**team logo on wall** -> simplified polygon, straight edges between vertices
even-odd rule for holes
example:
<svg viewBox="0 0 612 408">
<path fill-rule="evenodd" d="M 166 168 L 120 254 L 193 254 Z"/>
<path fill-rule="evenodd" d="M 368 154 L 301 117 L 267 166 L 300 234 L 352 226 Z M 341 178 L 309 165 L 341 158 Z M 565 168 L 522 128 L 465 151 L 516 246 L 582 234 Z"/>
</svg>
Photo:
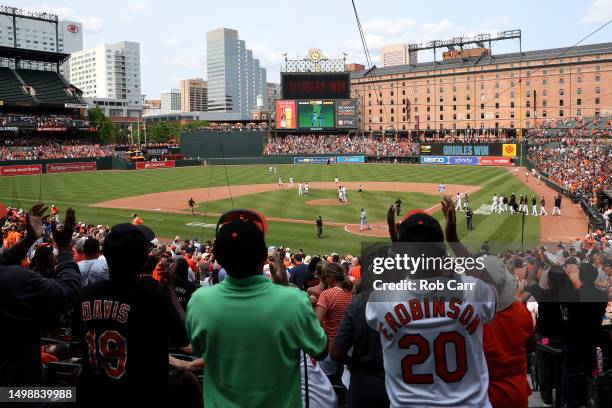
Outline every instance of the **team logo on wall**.
<svg viewBox="0 0 612 408">
<path fill-rule="evenodd" d="M 79 32 L 79 28 L 78 26 L 74 24 L 71 24 L 67 26 L 67 31 L 71 33 L 77 33 Z"/>
</svg>

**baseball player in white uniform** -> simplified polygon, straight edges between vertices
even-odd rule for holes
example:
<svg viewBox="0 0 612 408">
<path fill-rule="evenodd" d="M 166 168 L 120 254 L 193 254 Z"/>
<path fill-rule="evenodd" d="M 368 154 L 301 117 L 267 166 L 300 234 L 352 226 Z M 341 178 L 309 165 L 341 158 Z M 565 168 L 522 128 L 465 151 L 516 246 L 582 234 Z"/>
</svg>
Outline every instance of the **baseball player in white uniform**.
<svg viewBox="0 0 612 408">
<path fill-rule="evenodd" d="M 304 186 L 304 193 L 307 197 L 309 194 L 309 186 L 307 182 L 306 182 Z"/>
<path fill-rule="evenodd" d="M 498 211 L 498 198 L 496 194 L 495 194 L 492 199 L 492 202 L 491 213 L 497 213 Z"/>
<path fill-rule="evenodd" d="M 338 190 L 338 199 L 340 203 L 343 203 L 344 202 L 343 197 L 343 193 L 341 187 L 339 187 Z"/>
<path fill-rule="evenodd" d="M 278 179 L 278 185 L 281 189 L 283 187 L 283 183 L 282 176 L 279 176 Z"/>
<path fill-rule="evenodd" d="M 298 196 L 302 196 L 303 194 L 303 184 L 300 182 L 298 185 Z"/>
<path fill-rule="evenodd" d="M 537 216 L 538 214 L 536 202 L 535 196 L 532 196 L 532 216 Z"/>
<path fill-rule="evenodd" d="M 457 194 L 457 196 L 455 210 L 462 211 L 463 211 L 462 200 L 462 195 L 459 191 Z"/>
<path fill-rule="evenodd" d="M 294 180 L 293 176 L 290 176 L 289 181 L 289 187 L 292 188 L 293 188 L 294 184 Z"/>
<path fill-rule="evenodd" d="M 337 175 L 334 179 L 335 184 L 338 185 L 339 181 L 339 179 Z"/>
<path fill-rule="evenodd" d="M 341 187 L 342 195 L 342 199 L 345 204 L 347 201 L 347 188 L 344 186 Z"/>
</svg>

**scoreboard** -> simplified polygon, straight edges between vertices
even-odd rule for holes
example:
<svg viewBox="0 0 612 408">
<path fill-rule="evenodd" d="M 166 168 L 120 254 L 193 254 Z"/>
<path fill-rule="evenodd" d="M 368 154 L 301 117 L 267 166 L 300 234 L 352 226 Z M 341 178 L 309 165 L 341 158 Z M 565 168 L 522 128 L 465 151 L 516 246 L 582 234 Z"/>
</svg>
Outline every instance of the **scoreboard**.
<svg viewBox="0 0 612 408">
<path fill-rule="evenodd" d="M 281 73 L 282 99 L 346 99 L 350 98 L 350 75 L 347 71 L 337 73 Z"/>
<path fill-rule="evenodd" d="M 344 129 L 353 129 L 358 127 L 358 116 L 357 101 L 350 98 L 350 73 L 346 72 L 282 72 L 281 80 L 282 99 L 276 100 L 276 110 L 275 127 L 279 130 L 330 131 Z"/>
</svg>

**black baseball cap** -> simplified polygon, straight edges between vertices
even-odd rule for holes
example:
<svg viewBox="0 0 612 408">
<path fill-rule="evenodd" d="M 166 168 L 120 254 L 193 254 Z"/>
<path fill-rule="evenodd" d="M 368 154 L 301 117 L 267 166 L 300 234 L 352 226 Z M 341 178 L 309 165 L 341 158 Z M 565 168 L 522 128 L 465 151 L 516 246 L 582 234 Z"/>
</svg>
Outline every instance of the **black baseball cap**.
<svg viewBox="0 0 612 408">
<path fill-rule="evenodd" d="M 229 275 L 237 278 L 246 277 L 257 266 L 267 258 L 267 248 L 264 237 L 264 232 L 259 226 L 251 222 L 246 222 L 240 219 L 222 224 L 218 230 L 213 249 L 218 262 L 225 268 Z"/>
<path fill-rule="evenodd" d="M 142 268 L 146 260 L 151 245 L 150 241 L 155 238 L 155 234 L 150 228 L 143 225 L 133 225 L 129 223 L 122 223 L 112 227 L 110 232 L 104 241 L 104 254 L 107 260 L 111 277 L 122 280 L 138 274 Z"/>
<path fill-rule="evenodd" d="M 99 252 L 100 248 L 100 244 L 98 240 L 94 238 L 90 237 L 88 237 L 83 244 L 83 253 L 90 255 Z"/>
<path fill-rule="evenodd" d="M 444 242 L 444 235 L 441 226 L 437 220 L 422 210 L 417 209 L 406 214 L 400 224 L 398 233 L 400 242 Z"/>
</svg>

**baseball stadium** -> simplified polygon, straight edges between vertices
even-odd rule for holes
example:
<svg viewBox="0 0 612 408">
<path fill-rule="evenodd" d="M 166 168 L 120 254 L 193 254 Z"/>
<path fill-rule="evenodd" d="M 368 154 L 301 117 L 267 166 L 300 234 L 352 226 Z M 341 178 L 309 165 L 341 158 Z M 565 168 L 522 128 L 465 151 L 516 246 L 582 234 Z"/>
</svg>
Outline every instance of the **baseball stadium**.
<svg viewBox="0 0 612 408">
<path fill-rule="evenodd" d="M 277 92 L 247 118 L 211 114 L 198 119 L 167 121 L 168 114 L 115 114 L 78 85 L 81 56 L 61 51 L 58 33 L 54 50 L 31 49 L 17 44 L 0 46 L 0 320 L 9 335 L 0 354 L 0 404 L 16 399 L 58 401 L 49 406 L 99 406 L 117 402 L 135 406 L 338 407 L 431 406 L 447 407 L 610 407 L 612 336 L 612 183 L 612 42 L 544 50 L 494 54 L 492 44 L 510 40 L 521 45 L 521 29 L 405 45 L 406 56 L 433 51 L 434 60 L 376 67 L 369 55 L 366 33 L 352 4 L 367 64 L 347 64 L 345 58 L 328 58 L 319 47 L 310 49 L 306 57 L 293 60 L 284 55 Z M 376 259 L 418 255 L 483 261 L 484 271 L 418 270 L 404 280 L 393 266 L 377 276 Z M 0 6 L 0 24 L 44 24 L 75 34 L 81 26 L 62 23 L 52 14 Z M 448 292 L 393 289 L 398 282 L 451 280 L 476 291 Z M 214 102 L 209 89 L 208 103 L 232 103 L 230 95 Z"/>
</svg>

